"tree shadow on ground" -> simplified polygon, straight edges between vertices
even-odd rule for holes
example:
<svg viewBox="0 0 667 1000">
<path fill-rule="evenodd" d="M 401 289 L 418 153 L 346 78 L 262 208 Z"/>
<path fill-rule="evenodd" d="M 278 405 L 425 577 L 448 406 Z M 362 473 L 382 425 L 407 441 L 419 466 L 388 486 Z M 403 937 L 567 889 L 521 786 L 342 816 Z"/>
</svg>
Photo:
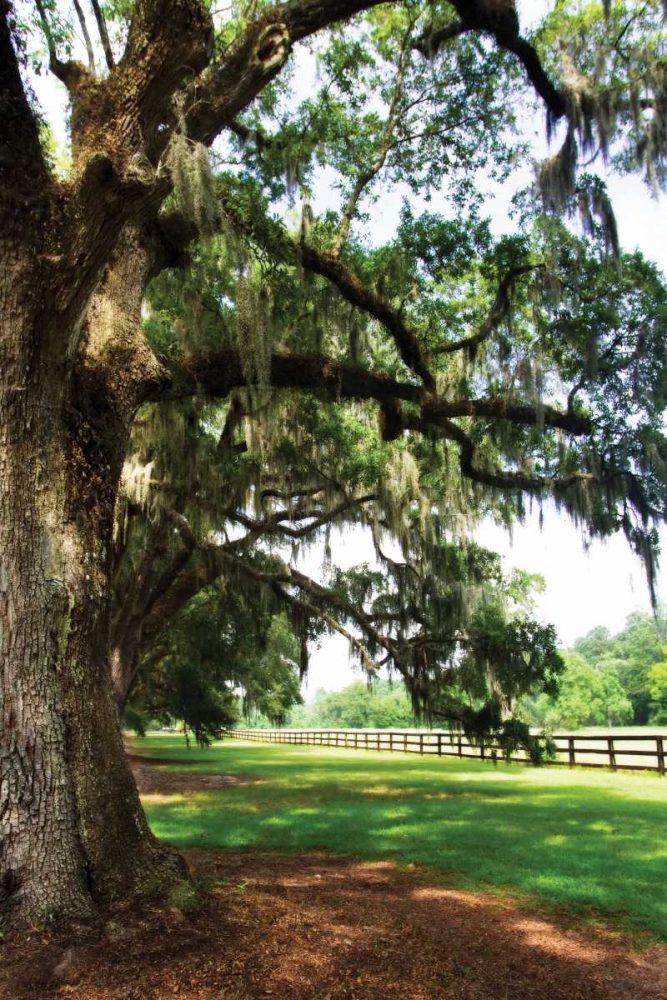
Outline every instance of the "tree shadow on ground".
<svg viewBox="0 0 667 1000">
<path fill-rule="evenodd" d="M 153 908 L 114 914 L 112 939 L 67 950 L 66 943 L 37 934 L 22 943 L 10 941 L 0 948 L 0 996 L 5 1000 L 55 1000 L 64 996 L 82 1000 L 341 1000 L 506 1000 L 662 1000 L 667 994 L 667 951 L 659 946 L 637 955 L 619 935 L 592 933 L 527 912 L 508 900 L 434 885 L 421 869 L 398 870 L 391 862 L 362 863 L 322 856 L 284 857 L 254 853 L 191 852 L 188 859 L 196 873 L 214 886 L 199 909 L 187 915 Z"/>
</svg>

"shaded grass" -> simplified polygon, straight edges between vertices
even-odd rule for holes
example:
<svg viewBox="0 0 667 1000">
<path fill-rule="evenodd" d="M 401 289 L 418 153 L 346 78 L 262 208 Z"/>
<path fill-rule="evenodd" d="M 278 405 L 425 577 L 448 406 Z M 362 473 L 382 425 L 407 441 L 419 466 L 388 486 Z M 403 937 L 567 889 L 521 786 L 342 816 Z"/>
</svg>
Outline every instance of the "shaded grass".
<svg viewBox="0 0 667 1000">
<path fill-rule="evenodd" d="M 426 865 L 465 886 L 510 889 L 540 904 L 563 906 L 602 917 L 607 921 L 667 940 L 667 782 L 655 776 L 534 769 L 451 759 L 427 759 L 396 754 L 227 741 L 205 750 L 187 750 L 178 738 L 155 734 L 137 746 L 142 753 L 163 758 L 167 769 L 180 770 L 187 759 L 189 772 L 251 774 L 261 779 L 258 783 L 187 795 L 145 797 L 144 803 L 151 826 L 159 836 L 182 848 L 254 849 L 301 853 L 317 851 L 366 859 L 393 858 L 400 864 Z"/>
</svg>

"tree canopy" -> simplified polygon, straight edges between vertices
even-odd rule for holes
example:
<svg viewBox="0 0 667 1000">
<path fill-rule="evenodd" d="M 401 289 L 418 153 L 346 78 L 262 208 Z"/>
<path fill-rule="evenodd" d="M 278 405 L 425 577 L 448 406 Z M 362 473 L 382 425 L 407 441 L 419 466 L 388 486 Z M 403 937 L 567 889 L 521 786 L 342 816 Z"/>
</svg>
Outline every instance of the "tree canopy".
<svg viewBox="0 0 667 1000">
<path fill-rule="evenodd" d="M 519 51 L 489 42 L 443 4 L 441 33 L 420 5 L 382 6 L 355 22 L 352 38 L 317 36 L 298 54 L 294 71 L 279 76 L 206 157 L 180 120 L 169 153 L 173 184 L 172 211 L 203 234 L 184 268 L 164 270 L 149 289 L 146 325 L 149 340 L 172 373 L 172 385 L 136 421 L 120 533 L 150 531 L 176 508 L 199 541 L 209 539 L 209 578 L 227 579 L 277 609 L 286 605 L 305 646 L 323 624 L 348 636 L 353 653 L 370 673 L 387 662 L 406 678 L 417 711 L 430 714 L 442 685 L 455 689 L 459 671 L 476 668 L 480 685 L 511 703 L 521 664 L 548 636 L 513 602 L 512 583 L 502 579 L 498 561 L 467 538 L 481 518 L 490 515 L 509 525 L 549 495 L 592 536 L 623 530 L 654 580 L 657 526 L 664 514 L 664 337 L 667 303 L 662 276 L 642 255 L 622 253 L 602 178 L 575 169 L 580 151 L 619 170 L 643 169 L 651 183 L 661 183 L 660 163 L 644 147 L 657 114 L 624 106 L 656 86 L 660 20 L 618 4 L 608 13 L 589 4 L 585 13 L 562 6 Z M 538 166 L 535 184 L 519 193 L 512 232 L 499 234 L 484 213 L 484 175 L 502 185 L 527 156 L 514 131 L 522 105 L 511 93 L 541 51 L 561 89 L 538 86 L 551 129 L 565 133 L 559 154 Z M 344 522 L 368 525 L 383 572 L 326 570 L 321 580 L 309 580 L 297 568 L 300 548 Z M 613 47 L 620 23 L 630 49 L 652 39 L 653 59 L 628 80 L 625 53 Z M 396 226 L 373 231 L 384 198 L 403 198 Z M 548 672 L 553 640 L 528 681 L 534 685 Z M 589 66 L 591 32 L 599 43 L 599 60 Z M 151 617 L 165 621 L 167 594 Z M 211 533 L 235 535 L 211 547 Z"/>
</svg>

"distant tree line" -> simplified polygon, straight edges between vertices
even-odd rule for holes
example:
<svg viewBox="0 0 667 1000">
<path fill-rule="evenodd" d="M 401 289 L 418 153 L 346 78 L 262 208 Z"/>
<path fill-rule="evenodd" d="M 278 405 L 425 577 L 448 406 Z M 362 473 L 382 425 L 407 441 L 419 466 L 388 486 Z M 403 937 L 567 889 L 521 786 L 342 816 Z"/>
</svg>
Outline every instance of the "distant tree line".
<svg viewBox="0 0 667 1000">
<path fill-rule="evenodd" d="M 290 714 L 290 725 L 295 728 L 363 728 L 382 729 L 415 727 L 415 722 L 411 702 L 402 682 L 391 683 L 386 680 L 379 680 L 371 687 L 363 681 L 356 681 L 340 692 L 328 692 L 322 689 L 317 691 L 312 703 L 296 707 Z"/>
<path fill-rule="evenodd" d="M 605 627 L 597 627 L 575 641 L 574 648 L 562 653 L 565 665 L 557 694 L 541 694 L 523 697 L 519 706 L 519 715 L 532 726 L 553 731 L 594 725 L 603 726 L 667 724 L 667 613 L 662 609 L 657 617 L 637 611 L 628 617 L 624 628 L 615 635 Z M 294 728 L 410 728 L 416 725 L 409 698 L 401 682 L 392 683 L 382 680 L 370 686 L 362 681 L 357 681 L 339 692 L 317 691 L 311 704 L 297 706 L 288 715 L 288 724 Z M 259 725 L 269 725 L 268 720 L 260 720 Z"/>
<path fill-rule="evenodd" d="M 624 628 L 616 634 L 604 627 L 596 627 L 575 642 L 574 649 L 564 654 L 566 668 L 561 680 L 560 691 L 556 697 L 542 695 L 524 700 L 523 711 L 533 725 L 570 728 L 588 725 L 642 725 L 667 723 L 667 661 L 667 613 L 662 609 L 656 617 L 647 613 L 635 612 L 628 617 Z"/>
</svg>

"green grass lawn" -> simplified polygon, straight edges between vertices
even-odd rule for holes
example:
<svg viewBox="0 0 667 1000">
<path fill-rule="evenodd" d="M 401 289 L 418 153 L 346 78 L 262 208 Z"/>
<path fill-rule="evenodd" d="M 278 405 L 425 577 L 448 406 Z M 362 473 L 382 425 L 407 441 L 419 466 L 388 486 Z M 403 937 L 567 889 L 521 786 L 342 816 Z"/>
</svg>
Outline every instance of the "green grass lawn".
<svg viewBox="0 0 667 1000">
<path fill-rule="evenodd" d="M 192 771 L 256 776 L 261 782 L 186 796 L 146 796 L 145 807 L 151 826 L 159 836 L 182 848 L 254 849 L 301 853 L 319 851 L 367 859 L 394 858 L 399 864 L 423 864 L 463 886 L 516 892 L 540 905 L 565 906 L 603 918 L 607 922 L 667 939 L 667 781 L 656 776 L 558 769 L 538 769 L 394 754 L 228 741 L 205 750 L 187 750 L 181 738 L 159 734 L 138 743 L 139 752 L 162 758 L 171 769 Z"/>
</svg>

